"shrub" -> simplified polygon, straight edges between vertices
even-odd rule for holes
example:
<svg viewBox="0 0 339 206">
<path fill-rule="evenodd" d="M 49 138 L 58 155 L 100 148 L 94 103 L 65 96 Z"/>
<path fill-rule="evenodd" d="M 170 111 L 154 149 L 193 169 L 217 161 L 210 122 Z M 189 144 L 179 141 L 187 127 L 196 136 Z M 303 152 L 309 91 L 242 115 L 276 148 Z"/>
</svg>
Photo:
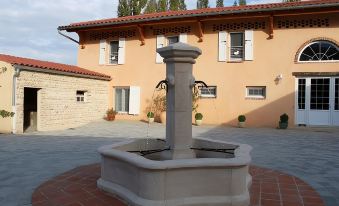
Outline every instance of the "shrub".
<svg viewBox="0 0 339 206">
<path fill-rule="evenodd" d="M 115 115 L 116 117 L 117 112 L 113 110 L 113 108 L 109 109 L 108 109 L 106 113 L 107 117 L 106 115 L 106 119 L 107 121 L 111 121 L 115 120 Z"/>
<path fill-rule="evenodd" d="M 245 115 L 239 115 L 238 117 L 238 121 L 241 122 L 245 122 L 246 120 L 246 119 Z"/>
<path fill-rule="evenodd" d="M 287 123 L 289 119 L 289 116 L 285 113 L 281 115 L 280 118 L 280 122 L 283 123 Z"/>
<path fill-rule="evenodd" d="M 13 112 L 9 112 L 4 110 L 0 110 L 0 117 L 4 118 L 9 117 L 13 117 L 15 113 Z"/>
<path fill-rule="evenodd" d="M 147 115 L 148 118 L 154 118 L 154 113 L 152 112 L 148 112 Z"/>
<path fill-rule="evenodd" d="M 196 113 L 195 115 L 195 119 L 198 120 L 202 120 L 203 116 L 201 113 Z"/>
</svg>

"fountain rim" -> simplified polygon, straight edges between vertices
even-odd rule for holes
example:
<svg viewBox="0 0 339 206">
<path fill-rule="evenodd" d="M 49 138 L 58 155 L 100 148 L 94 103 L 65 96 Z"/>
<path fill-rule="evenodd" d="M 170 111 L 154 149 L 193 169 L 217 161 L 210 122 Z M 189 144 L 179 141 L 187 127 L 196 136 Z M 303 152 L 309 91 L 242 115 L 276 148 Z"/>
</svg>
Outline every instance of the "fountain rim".
<svg viewBox="0 0 339 206">
<path fill-rule="evenodd" d="M 192 138 L 194 139 L 208 141 L 215 143 L 224 143 L 237 145 L 239 146 L 235 151 L 235 157 L 231 158 L 194 158 L 184 159 L 162 160 L 151 160 L 137 154 L 125 151 L 122 151 L 114 148 L 135 142 L 138 139 L 131 139 L 121 142 L 109 145 L 101 146 L 103 147 L 98 148 L 98 152 L 103 156 L 119 159 L 126 162 L 130 163 L 141 168 L 148 169 L 172 169 L 183 168 L 206 167 L 234 167 L 248 165 L 251 161 L 250 151 L 252 150 L 252 146 L 245 144 L 241 144 L 234 142 L 228 142 L 217 140 L 213 140 L 205 138 Z"/>
</svg>

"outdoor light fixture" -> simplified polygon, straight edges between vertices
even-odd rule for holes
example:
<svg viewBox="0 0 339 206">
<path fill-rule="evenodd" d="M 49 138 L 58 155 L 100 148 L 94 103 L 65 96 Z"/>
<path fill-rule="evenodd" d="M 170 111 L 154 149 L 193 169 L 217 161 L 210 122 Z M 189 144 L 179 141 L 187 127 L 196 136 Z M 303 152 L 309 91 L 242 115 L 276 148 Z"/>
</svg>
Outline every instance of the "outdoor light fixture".
<svg viewBox="0 0 339 206">
<path fill-rule="evenodd" d="M 276 80 L 274 80 L 276 84 L 279 84 L 283 78 L 283 76 L 284 75 L 280 74 L 274 79 Z"/>
</svg>

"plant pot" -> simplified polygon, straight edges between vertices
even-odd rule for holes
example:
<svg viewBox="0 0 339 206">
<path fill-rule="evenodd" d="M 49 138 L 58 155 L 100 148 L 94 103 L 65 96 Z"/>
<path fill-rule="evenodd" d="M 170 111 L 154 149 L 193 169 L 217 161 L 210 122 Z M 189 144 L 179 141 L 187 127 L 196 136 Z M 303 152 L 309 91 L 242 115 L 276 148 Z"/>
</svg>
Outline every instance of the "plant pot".
<svg viewBox="0 0 339 206">
<path fill-rule="evenodd" d="M 107 115 L 106 120 L 109 121 L 114 121 L 115 119 L 115 115 Z"/>
<path fill-rule="evenodd" d="M 197 120 L 196 118 L 195 122 L 197 126 L 203 125 L 202 124 L 202 120 Z"/>
<path fill-rule="evenodd" d="M 154 118 L 148 118 L 148 122 L 151 123 L 155 122 L 154 121 Z"/>
<path fill-rule="evenodd" d="M 245 126 L 245 122 L 238 122 L 238 127 L 240 128 L 244 128 Z"/>
<path fill-rule="evenodd" d="M 161 111 L 160 117 L 160 121 L 162 124 L 166 124 L 166 111 L 162 112 Z"/>
<path fill-rule="evenodd" d="M 279 122 L 279 128 L 282 129 L 287 129 L 288 127 L 288 122 Z"/>
</svg>

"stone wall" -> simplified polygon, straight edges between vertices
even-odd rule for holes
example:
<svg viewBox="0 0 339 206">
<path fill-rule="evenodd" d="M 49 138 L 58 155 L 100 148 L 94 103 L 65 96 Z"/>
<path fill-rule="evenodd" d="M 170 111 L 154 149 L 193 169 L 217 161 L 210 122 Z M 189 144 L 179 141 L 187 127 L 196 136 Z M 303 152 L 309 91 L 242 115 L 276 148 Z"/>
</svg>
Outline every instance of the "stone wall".
<svg viewBox="0 0 339 206">
<path fill-rule="evenodd" d="M 17 133 L 23 133 L 23 122 L 24 116 L 23 112 L 24 108 L 24 87 L 39 88 L 38 93 L 38 108 L 37 115 L 38 119 L 37 126 L 38 131 L 58 130 L 76 127 L 80 126 L 94 120 L 98 120 L 103 118 L 108 107 L 108 81 L 84 78 L 60 75 L 27 71 L 21 71 L 17 83 L 17 102 L 16 106 L 17 118 Z M 85 102 L 77 102 L 76 97 L 77 90 L 86 91 L 86 98 Z"/>
</svg>

